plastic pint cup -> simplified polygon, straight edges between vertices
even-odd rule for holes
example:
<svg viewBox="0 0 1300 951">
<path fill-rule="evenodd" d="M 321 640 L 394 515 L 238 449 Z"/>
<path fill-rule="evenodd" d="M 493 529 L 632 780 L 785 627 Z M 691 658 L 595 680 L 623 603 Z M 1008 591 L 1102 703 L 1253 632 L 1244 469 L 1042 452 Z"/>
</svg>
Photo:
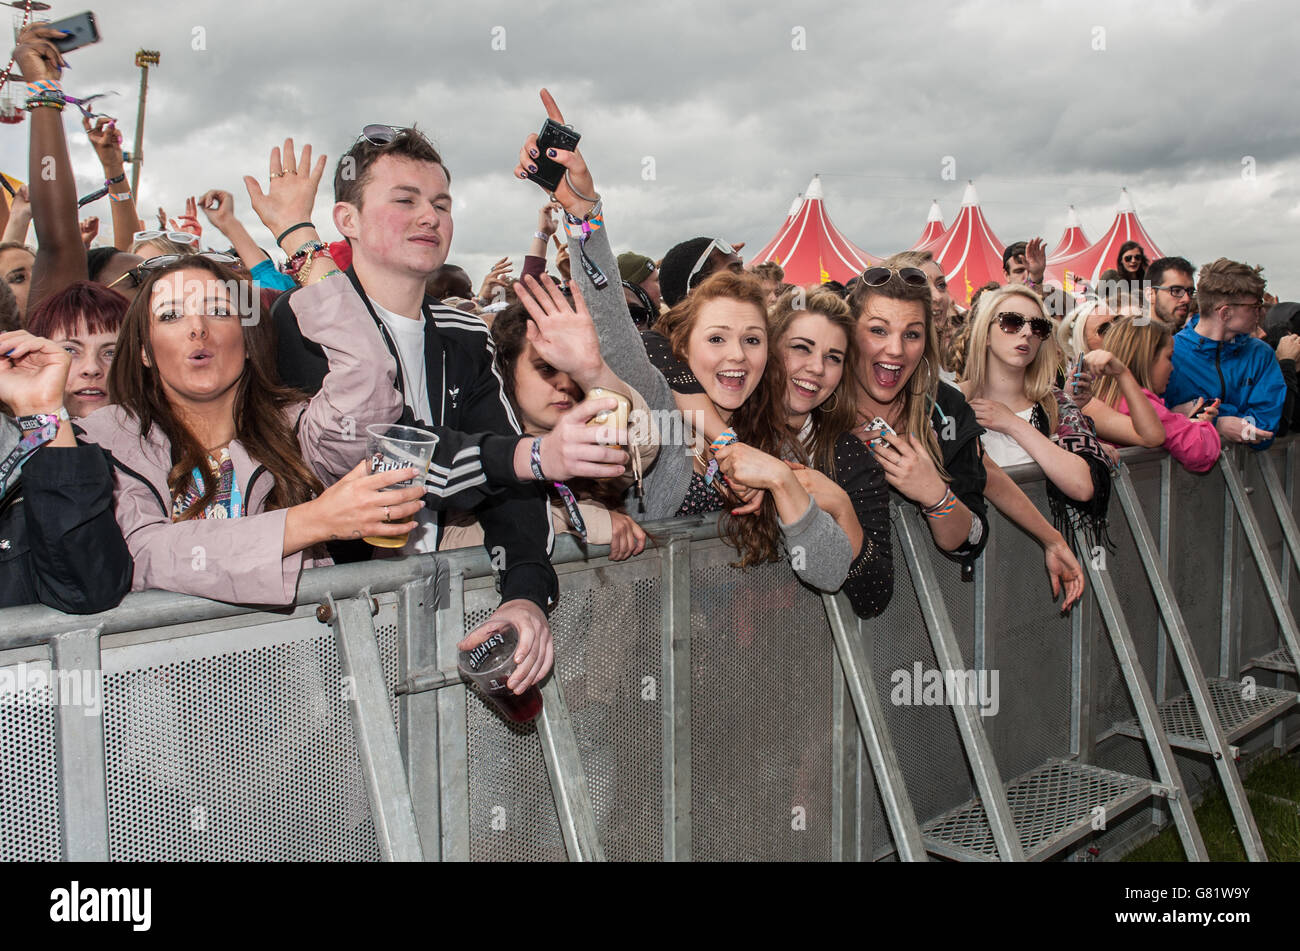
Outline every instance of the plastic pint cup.
<svg viewBox="0 0 1300 951">
<path fill-rule="evenodd" d="M 461 676 L 475 692 L 505 717 L 515 723 L 529 723 L 541 713 L 542 701 L 539 689 L 535 684 L 521 695 L 514 693 L 506 684 L 516 667 L 513 656 L 518 646 L 518 633 L 513 624 L 503 623 L 486 641 L 469 651 L 459 651 L 458 665 Z"/>
<path fill-rule="evenodd" d="M 414 478 L 387 486 L 385 491 L 423 484 L 438 438 L 435 434 L 425 430 L 393 424 L 374 424 L 366 427 L 367 449 L 370 474 L 413 467 L 417 474 Z M 364 540 L 373 546 L 388 548 L 402 548 L 407 544 L 409 532 L 400 536 L 367 536 Z"/>
</svg>

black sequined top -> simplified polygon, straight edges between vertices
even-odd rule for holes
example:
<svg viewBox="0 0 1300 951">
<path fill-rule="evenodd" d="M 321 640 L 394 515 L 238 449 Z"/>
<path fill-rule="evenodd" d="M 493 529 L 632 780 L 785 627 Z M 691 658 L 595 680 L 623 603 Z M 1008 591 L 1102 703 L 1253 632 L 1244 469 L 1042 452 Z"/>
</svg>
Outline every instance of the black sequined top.
<svg viewBox="0 0 1300 951">
<path fill-rule="evenodd" d="M 708 514 L 725 508 L 724 500 L 707 484 L 701 474 L 693 472 L 686 495 L 675 517 Z"/>
</svg>

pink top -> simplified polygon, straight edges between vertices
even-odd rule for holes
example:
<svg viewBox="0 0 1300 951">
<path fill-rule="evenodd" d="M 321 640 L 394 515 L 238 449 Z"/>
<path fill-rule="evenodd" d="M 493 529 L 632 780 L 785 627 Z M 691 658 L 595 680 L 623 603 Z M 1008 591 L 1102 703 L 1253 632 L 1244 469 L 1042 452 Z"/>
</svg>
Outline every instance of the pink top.
<svg viewBox="0 0 1300 951">
<path fill-rule="evenodd" d="M 1195 420 L 1169 409 L 1162 398 L 1144 388 L 1143 392 L 1155 408 L 1160 421 L 1165 426 L 1166 438 L 1163 447 L 1188 470 L 1195 472 L 1205 472 L 1214 466 L 1221 451 L 1221 440 L 1213 421 Z M 1117 408 L 1121 412 L 1128 414 L 1128 404 L 1121 395 Z"/>
</svg>

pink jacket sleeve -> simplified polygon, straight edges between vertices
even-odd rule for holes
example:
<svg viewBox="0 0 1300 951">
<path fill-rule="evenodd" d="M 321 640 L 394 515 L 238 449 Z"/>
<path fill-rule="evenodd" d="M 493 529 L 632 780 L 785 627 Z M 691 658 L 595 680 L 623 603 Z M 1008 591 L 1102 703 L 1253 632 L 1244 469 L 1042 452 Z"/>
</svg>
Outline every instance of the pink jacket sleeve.
<svg viewBox="0 0 1300 951">
<path fill-rule="evenodd" d="M 304 553 L 281 557 L 287 509 L 235 519 L 198 519 L 174 523 L 160 509 L 157 497 L 149 487 L 134 477 L 118 472 L 116 476 L 115 514 L 134 561 L 133 590 L 162 589 L 232 603 L 282 605 L 293 603 Z"/>
<path fill-rule="evenodd" d="M 1163 446 L 1179 463 L 1192 472 L 1206 472 L 1214 466 L 1221 452 L 1221 439 L 1215 425 L 1211 422 L 1193 420 L 1182 414 L 1169 409 L 1161 398 L 1150 391 L 1143 389 L 1144 394 L 1153 405 L 1166 432 L 1166 439 Z M 1127 414 L 1127 403 L 1121 398 L 1118 409 Z"/>
<path fill-rule="evenodd" d="M 396 366 L 370 313 L 347 277 L 341 274 L 324 279 L 298 292 L 292 300 L 302 334 L 323 348 L 330 364 L 320 390 L 310 399 L 298 421 L 298 438 L 305 460 L 327 486 L 339 480 L 361 461 L 365 454 L 365 427 L 371 424 L 395 422 L 402 414 L 403 400 L 395 386 Z"/>
</svg>

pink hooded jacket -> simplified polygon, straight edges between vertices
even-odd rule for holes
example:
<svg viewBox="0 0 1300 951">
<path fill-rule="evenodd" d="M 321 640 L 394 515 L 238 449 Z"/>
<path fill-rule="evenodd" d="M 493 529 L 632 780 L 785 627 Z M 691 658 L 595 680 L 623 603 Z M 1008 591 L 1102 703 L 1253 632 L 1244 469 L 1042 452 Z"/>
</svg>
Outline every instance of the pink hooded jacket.
<svg viewBox="0 0 1300 951">
<path fill-rule="evenodd" d="M 237 519 L 198 519 L 172 523 L 172 494 L 166 480 L 172 465 L 170 445 L 157 427 L 142 437 L 135 419 L 119 406 L 103 407 L 80 422 L 87 439 L 111 451 L 114 458 L 115 514 L 135 563 L 132 590 L 157 588 L 234 603 L 284 605 L 293 603 L 300 569 L 329 563 L 328 558 L 314 558 L 309 550 L 282 557 L 287 510 L 264 511 L 273 480 L 236 438 L 228 447 L 245 506 L 245 516 Z M 303 289 L 294 299 L 303 333 L 326 351 L 330 366 L 319 394 L 286 409 L 286 419 L 295 425 L 303 458 L 326 486 L 348 473 L 365 456 L 365 426 L 395 421 L 402 412 L 402 398 L 394 386 L 396 367 L 370 314 L 345 275 L 336 275 Z"/>
<path fill-rule="evenodd" d="M 1162 398 L 1144 387 L 1143 392 L 1153 405 L 1166 432 L 1166 439 L 1163 446 L 1175 459 L 1192 472 L 1203 473 L 1213 467 L 1221 453 L 1221 438 L 1213 422 L 1193 420 L 1168 408 Z M 1121 396 L 1116 408 L 1122 413 L 1129 414 L 1127 401 Z"/>
</svg>

